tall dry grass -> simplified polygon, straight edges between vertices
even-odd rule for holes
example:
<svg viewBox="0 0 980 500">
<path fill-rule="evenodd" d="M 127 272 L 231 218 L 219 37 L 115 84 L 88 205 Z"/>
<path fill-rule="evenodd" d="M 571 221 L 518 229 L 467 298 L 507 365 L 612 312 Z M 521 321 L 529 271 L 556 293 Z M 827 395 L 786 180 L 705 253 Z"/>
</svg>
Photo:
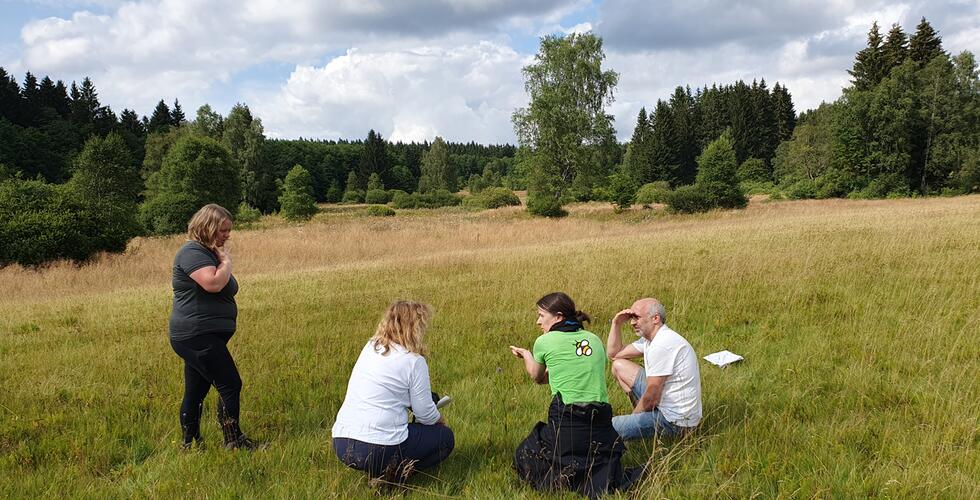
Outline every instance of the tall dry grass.
<svg viewBox="0 0 980 500">
<path fill-rule="evenodd" d="M 727 348 L 745 356 L 745 362 L 723 370 L 701 363 L 705 418 L 697 434 L 679 443 L 633 443 L 628 450 L 627 465 L 649 463 L 651 473 L 631 498 L 746 497 L 978 497 L 980 388 L 975 374 L 980 365 L 980 196 L 958 198 L 886 201 L 820 201 L 753 204 L 748 210 L 679 217 L 638 210 L 620 216 L 597 204 L 575 207 L 567 220 L 531 220 L 516 211 L 408 213 L 391 221 L 357 217 L 355 212 L 323 213 L 312 224 L 234 232 L 236 274 L 241 282 L 239 330 L 230 345 L 244 377 L 243 418 L 246 430 L 272 446 L 254 454 L 226 454 L 213 422 L 203 428 L 208 451 L 180 454 L 176 414 L 181 392 L 180 363 L 166 342 L 170 260 L 181 239 L 144 240 L 127 255 L 106 257 L 90 268 L 55 267 L 38 272 L 4 269 L 0 282 L 5 289 L 17 280 L 38 280 L 0 303 L 0 497 L 48 496 L 115 497 L 373 497 L 376 493 L 332 456 L 329 432 L 356 356 L 389 300 L 411 298 L 432 303 L 436 311 L 429 337 L 434 388 L 455 397 L 446 414 L 457 435 L 457 448 L 446 464 L 411 482 L 408 498 L 547 498 L 517 481 L 509 466 L 514 448 L 547 409 L 548 389 L 531 384 L 506 347 L 534 342 L 534 300 L 550 291 L 565 290 L 595 319 L 592 329 L 603 338 L 612 314 L 639 296 L 654 295 L 666 301 L 670 325 L 689 339 L 699 355 Z M 617 412 L 629 411 L 625 398 L 610 380 L 611 400 Z"/>
</svg>

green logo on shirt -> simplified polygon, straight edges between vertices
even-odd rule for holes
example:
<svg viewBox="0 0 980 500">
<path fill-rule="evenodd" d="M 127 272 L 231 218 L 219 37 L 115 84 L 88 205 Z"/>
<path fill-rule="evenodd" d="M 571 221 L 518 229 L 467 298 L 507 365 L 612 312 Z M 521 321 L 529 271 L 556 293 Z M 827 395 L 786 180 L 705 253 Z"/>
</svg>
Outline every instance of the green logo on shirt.
<svg viewBox="0 0 980 500">
<path fill-rule="evenodd" d="M 593 351 L 591 346 L 589 345 L 589 341 L 585 339 L 575 342 L 577 356 L 591 356 Z"/>
</svg>

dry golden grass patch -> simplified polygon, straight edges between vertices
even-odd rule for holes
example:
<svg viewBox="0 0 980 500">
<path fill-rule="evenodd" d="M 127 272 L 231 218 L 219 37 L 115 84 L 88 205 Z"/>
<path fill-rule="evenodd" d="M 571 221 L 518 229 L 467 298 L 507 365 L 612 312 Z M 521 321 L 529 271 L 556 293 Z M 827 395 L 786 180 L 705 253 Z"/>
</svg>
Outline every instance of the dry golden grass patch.
<svg viewBox="0 0 980 500">
<path fill-rule="evenodd" d="M 525 252 L 529 249 L 571 242 L 609 243 L 616 240 L 635 238 L 699 238 L 701 234 L 738 227 L 743 231 L 815 231 L 872 229 L 879 225 L 907 225 L 913 238 L 916 220 L 974 213 L 980 217 L 980 195 L 947 199 L 860 201 L 832 200 L 762 203 L 753 203 L 745 210 L 683 216 L 665 216 L 661 212 L 635 208 L 616 215 L 608 203 L 572 204 L 569 217 L 558 219 L 529 218 L 520 206 L 482 212 L 407 210 L 392 218 L 358 217 L 354 206 L 323 210 L 311 223 L 293 226 L 274 219 L 266 228 L 235 231 L 228 245 L 234 260 L 236 277 L 246 278 L 316 270 L 342 269 L 411 262 L 484 253 Z M 185 240 L 184 235 L 162 238 L 134 238 L 124 254 L 105 254 L 82 266 L 63 261 L 34 270 L 11 265 L 0 270 L 0 305 L 15 305 L 140 288 L 169 289 L 172 257 Z"/>
</svg>

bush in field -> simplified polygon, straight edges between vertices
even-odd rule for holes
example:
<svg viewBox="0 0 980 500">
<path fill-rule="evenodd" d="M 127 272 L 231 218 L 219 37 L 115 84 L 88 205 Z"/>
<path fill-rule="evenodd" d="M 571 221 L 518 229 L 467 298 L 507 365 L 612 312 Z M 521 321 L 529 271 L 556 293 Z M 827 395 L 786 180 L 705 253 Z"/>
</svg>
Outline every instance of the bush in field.
<svg viewBox="0 0 980 500">
<path fill-rule="evenodd" d="M 385 204 L 391 201 L 390 197 L 388 192 L 382 189 L 368 189 L 365 195 L 365 203 L 374 204 Z"/>
<path fill-rule="evenodd" d="M 522 203 L 514 192 L 506 188 L 498 187 L 490 187 L 484 189 L 477 194 L 469 196 L 463 202 L 465 206 L 473 208 L 486 209 L 493 209 L 508 206 L 518 206 Z"/>
<path fill-rule="evenodd" d="M 637 190 L 638 189 L 635 182 L 630 174 L 626 172 L 618 172 L 610 176 L 610 184 L 609 188 L 613 203 L 617 211 L 625 210 L 631 207 L 634 202 Z"/>
<path fill-rule="evenodd" d="M 153 174 L 155 188 L 140 210 L 139 218 L 145 228 L 153 234 L 172 234 L 184 231 L 189 218 L 201 207 L 209 203 L 216 203 L 232 210 L 243 200 L 239 170 L 226 146 L 210 138 L 188 135 L 183 137 L 169 150 L 159 171 Z"/>
<path fill-rule="evenodd" d="M 282 186 L 282 193 L 279 198 L 281 215 L 288 220 L 309 220 L 317 211 L 313 194 L 313 186 L 311 174 L 300 165 L 295 165 L 286 176 Z"/>
<path fill-rule="evenodd" d="M 423 193 L 416 193 L 412 195 L 418 198 L 417 208 L 437 208 L 447 206 L 455 206 L 461 204 L 462 198 L 444 189 L 440 189 Z"/>
<path fill-rule="evenodd" d="M 713 208 L 743 208 L 749 203 L 739 184 L 737 174 L 737 162 L 730 133 L 726 131 L 717 139 L 709 144 L 697 159 L 698 170 L 694 187 L 677 188 L 667 201 L 670 208 L 679 212 L 707 211 Z"/>
<path fill-rule="evenodd" d="M 392 216 L 396 215 L 396 211 L 391 208 L 384 205 L 373 205 L 367 208 L 367 214 L 370 216 L 379 216 L 383 217 Z"/>
<path fill-rule="evenodd" d="M 365 192 L 362 190 L 355 190 L 351 191 L 345 191 L 342 198 L 341 203 L 348 204 L 355 204 L 364 203 L 365 199 Z"/>
<path fill-rule="evenodd" d="M 127 214 L 120 213 L 120 207 L 111 205 L 101 206 L 90 203 L 67 184 L 55 185 L 38 180 L 10 179 L 0 183 L 0 266 L 16 263 L 27 266 L 31 266 L 58 259 L 83 261 L 100 251 L 122 251 L 129 237 L 119 237 L 124 232 L 118 228 L 105 226 L 114 224 L 113 219 L 125 220 Z"/>
<path fill-rule="evenodd" d="M 416 208 L 418 203 L 418 199 L 417 195 L 410 194 L 401 190 L 397 190 L 392 193 L 391 200 L 392 203 L 395 208 L 402 209 Z"/>
<path fill-rule="evenodd" d="M 713 206 L 713 201 L 707 191 L 700 186 L 696 185 L 681 186 L 674 190 L 668 197 L 667 203 L 670 209 L 679 213 L 692 213 L 710 210 Z"/>
<path fill-rule="evenodd" d="M 247 226 L 258 221 L 261 217 L 261 211 L 258 209 L 250 206 L 243 201 L 238 207 L 236 212 L 234 221 L 235 225 Z"/>
<path fill-rule="evenodd" d="M 655 181 L 657 182 L 647 183 L 640 187 L 636 194 L 635 202 L 642 205 L 648 205 L 656 203 L 666 204 L 671 191 L 668 181 Z"/>
</svg>

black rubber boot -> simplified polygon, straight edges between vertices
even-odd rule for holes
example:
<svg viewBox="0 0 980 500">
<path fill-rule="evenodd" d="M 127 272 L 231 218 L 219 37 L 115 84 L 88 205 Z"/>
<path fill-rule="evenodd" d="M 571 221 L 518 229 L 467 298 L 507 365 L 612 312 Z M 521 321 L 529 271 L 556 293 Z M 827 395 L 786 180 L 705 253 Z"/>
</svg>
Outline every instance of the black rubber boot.
<svg viewBox="0 0 980 500">
<path fill-rule="evenodd" d="M 221 427 L 224 439 L 225 448 L 230 450 L 237 449 L 244 449 L 248 451 L 254 451 L 261 446 L 250 439 L 241 431 L 238 420 L 228 415 L 224 404 L 219 396 L 217 412 L 219 424 Z"/>
<path fill-rule="evenodd" d="M 182 449 L 187 450 L 191 449 L 195 441 L 197 442 L 199 447 L 203 446 L 203 442 L 200 433 L 200 419 L 203 408 L 203 404 L 199 404 L 195 414 L 181 412 L 180 416 L 180 420 L 182 432 Z"/>
</svg>

